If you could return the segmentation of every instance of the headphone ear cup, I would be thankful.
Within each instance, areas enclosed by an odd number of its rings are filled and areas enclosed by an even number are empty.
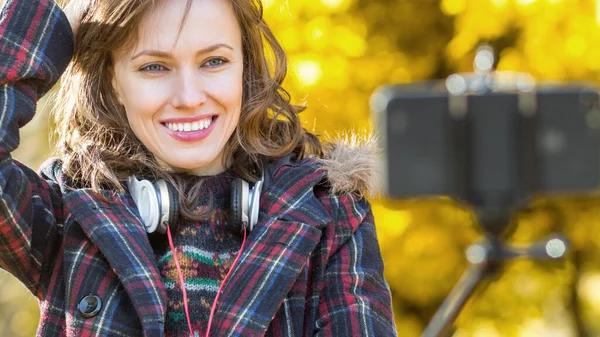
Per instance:
[[[129,191],[138,209],[144,226],[147,233],[152,233],[160,229],[160,223],[161,213],[159,197],[159,192],[151,182],[147,180],[143,180],[139,181],[135,176],[130,176],[127,182]]]
[[[243,183],[242,179],[234,179],[231,186],[231,195],[230,218],[230,223],[235,226],[240,226],[243,230],[242,217],[242,206],[243,198],[242,194],[243,187]]]
[[[177,222],[179,213],[179,195],[175,187],[168,183],[167,184],[167,185],[169,193],[169,201],[170,209],[169,220],[168,220],[170,224],[174,224]]]
[[[263,181],[259,179],[254,185],[254,186],[251,190],[249,198],[249,222],[248,227],[250,231],[251,231],[258,221],[259,210],[260,204],[260,197],[261,197]]]
[[[178,195],[176,189],[169,183],[164,180],[158,180],[154,185],[156,192],[158,196],[158,202],[160,209],[160,221],[158,225],[157,231],[163,235],[166,231],[166,226],[165,222],[171,225],[174,225],[178,215],[178,205],[179,207],[178,199]]]

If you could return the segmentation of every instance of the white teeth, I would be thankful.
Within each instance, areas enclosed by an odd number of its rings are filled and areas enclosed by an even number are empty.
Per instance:
[[[182,132],[191,132],[201,130],[206,128],[211,125],[212,119],[213,118],[208,118],[203,120],[197,121],[190,123],[165,123],[165,126],[169,129],[173,131]]]

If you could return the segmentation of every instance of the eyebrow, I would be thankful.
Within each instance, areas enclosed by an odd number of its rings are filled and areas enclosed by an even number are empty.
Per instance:
[[[171,54],[167,52],[156,50],[147,49],[139,52],[130,58],[130,62],[131,61],[143,55],[153,56],[157,57],[166,58],[170,58]],[[211,52],[220,48],[225,48],[229,49],[233,51],[234,49],[233,47],[227,44],[223,43],[217,43],[197,51],[196,55],[204,54]]]

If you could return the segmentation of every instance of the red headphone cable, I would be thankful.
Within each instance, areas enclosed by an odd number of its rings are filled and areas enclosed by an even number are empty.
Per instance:
[[[190,336],[194,336],[188,309],[187,298],[183,275],[180,266],[174,246],[172,239],[172,236],[170,231],[170,227],[167,222],[167,234],[170,247],[174,260],[177,270],[182,291],[183,294],[184,308],[188,325]],[[227,274],[221,283],[215,298],[212,306],[205,336],[208,337],[210,330],[213,318],[218,301],[224,285],[229,278],[232,271],[240,258],[245,246],[247,234],[246,228],[244,226],[244,235],[242,244],[238,253],[234,261]]]

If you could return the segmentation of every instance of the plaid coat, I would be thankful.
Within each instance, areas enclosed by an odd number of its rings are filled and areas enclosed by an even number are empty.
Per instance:
[[[10,154],[19,144],[19,129],[34,116],[37,99],[54,84],[70,60],[73,47],[72,32],[64,14],[52,0],[7,0],[0,19],[0,229],[0,267],[13,274],[39,299],[41,315],[37,336],[163,336],[166,296],[155,258],[134,203],[129,194],[97,193],[89,189],[67,189],[68,180],[62,172],[60,160],[52,160],[45,164],[39,174],[11,158]],[[368,202],[352,193],[333,195],[328,192],[325,169],[313,160],[281,164],[272,174],[269,188],[262,193],[259,222],[249,235],[245,251],[224,288],[213,323],[211,336],[396,336],[391,307],[390,291],[383,277],[383,265],[376,237],[372,213]],[[85,318],[78,309],[79,302],[88,295],[96,295],[102,302],[100,311],[92,317]]]

